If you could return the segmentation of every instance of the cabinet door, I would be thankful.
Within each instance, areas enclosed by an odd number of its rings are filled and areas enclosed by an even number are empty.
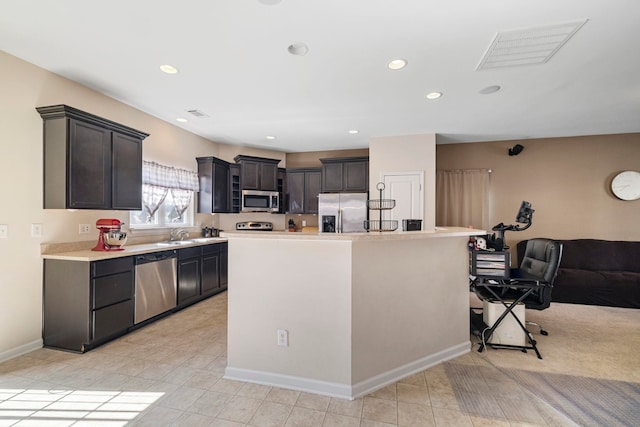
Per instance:
[[[114,132],[112,132],[112,208],[120,210],[138,210],[142,209],[142,140]]]
[[[213,171],[213,208],[212,213],[226,213],[230,212],[230,173],[228,165],[215,163]]]
[[[230,212],[230,192],[231,188],[230,181],[230,168],[228,163],[220,159],[211,157],[207,158],[197,158],[198,164],[198,172],[200,187],[198,195],[198,213],[226,213]]]
[[[228,285],[228,243],[220,243],[219,268],[219,285],[220,289],[227,289]]]
[[[318,213],[318,196],[322,189],[322,173],[319,169],[318,171],[310,171],[305,174],[305,202],[304,200],[305,212],[303,213]]]
[[[338,192],[343,191],[343,163],[328,163],[322,165],[322,192]]]
[[[368,162],[364,161],[359,161],[357,162],[345,162],[343,170],[344,174],[344,179],[343,188],[345,192],[364,192],[368,191]]]
[[[305,212],[305,172],[291,171],[287,171],[287,187],[289,202],[288,212],[292,214],[300,214]]]
[[[260,172],[259,163],[255,161],[245,160],[241,163],[241,185],[242,189],[259,190],[259,174]]]
[[[261,163],[260,166],[259,182],[260,190],[265,191],[277,191],[277,179],[278,169],[276,164],[268,163]]]
[[[69,160],[67,202],[68,208],[105,209],[111,209],[111,131],[103,128],[69,118],[69,145],[68,150]]]
[[[179,259],[178,268],[178,305],[187,304],[196,300],[200,295],[200,258]]]
[[[203,254],[201,267],[202,271],[202,295],[206,295],[218,290],[220,286],[219,275],[219,252],[214,252],[216,253]]]

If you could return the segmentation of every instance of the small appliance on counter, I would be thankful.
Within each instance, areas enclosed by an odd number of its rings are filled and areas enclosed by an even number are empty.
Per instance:
[[[206,226],[202,228],[201,235],[204,238],[215,237],[219,237],[219,233],[224,230],[221,230],[214,227],[210,228]]]
[[[95,251],[117,251],[124,250],[123,247],[127,240],[127,233],[122,231],[122,226],[125,224],[116,219],[98,219],[96,223],[96,227],[99,231],[99,236],[97,244],[92,250]]]
[[[246,221],[244,222],[240,222],[236,223],[236,230],[241,231],[273,231],[273,225],[271,222],[257,221]]]
[[[403,219],[402,221],[403,231],[418,231],[422,230],[422,220],[420,219]]]

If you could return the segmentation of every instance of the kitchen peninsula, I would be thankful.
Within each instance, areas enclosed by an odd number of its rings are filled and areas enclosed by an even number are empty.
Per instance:
[[[462,228],[450,228],[425,231],[388,233],[318,234],[275,232],[240,232],[222,233],[229,241],[228,341],[226,378],[295,389],[348,399],[356,398],[421,370],[469,351],[468,253],[467,246],[468,236],[485,234],[485,231]]]

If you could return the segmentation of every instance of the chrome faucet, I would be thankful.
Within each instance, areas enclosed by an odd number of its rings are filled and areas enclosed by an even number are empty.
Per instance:
[[[172,229],[170,233],[170,240],[173,241],[177,240],[181,240],[181,241],[185,239],[185,237],[189,237],[189,233],[186,230],[182,229]]]

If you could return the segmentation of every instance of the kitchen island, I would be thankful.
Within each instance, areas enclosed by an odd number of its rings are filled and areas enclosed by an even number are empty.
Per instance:
[[[450,228],[428,231],[386,233],[320,234],[277,232],[245,232],[223,233],[229,243],[228,340],[226,378],[264,384],[349,399],[358,397],[439,363],[470,351],[468,281],[468,236],[486,234],[481,230]]]

